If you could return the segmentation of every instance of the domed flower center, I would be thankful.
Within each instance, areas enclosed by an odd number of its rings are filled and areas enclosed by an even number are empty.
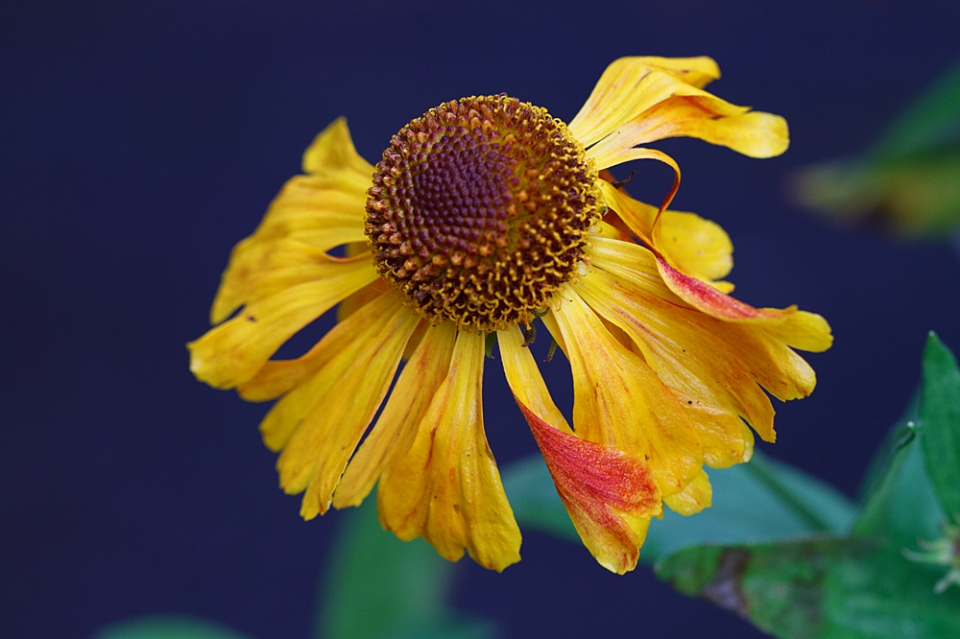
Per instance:
[[[376,168],[368,194],[366,228],[379,274],[408,300],[408,306],[429,319],[454,321],[462,329],[493,331],[532,321],[536,310],[545,308],[558,287],[570,278],[582,254],[587,231],[598,215],[593,173],[585,160],[583,150],[561,121],[551,117],[545,109],[503,95],[467,98],[444,103],[406,125],[393,139]]]

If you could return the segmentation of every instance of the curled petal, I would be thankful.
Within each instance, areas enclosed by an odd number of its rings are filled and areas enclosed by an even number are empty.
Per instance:
[[[420,536],[433,545],[440,555],[450,560],[458,560],[465,550],[482,566],[500,571],[519,560],[520,532],[504,492],[497,467],[484,434],[481,403],[481,385],[485,347],[484,336],[469,332],[459,332],[447,375],[438,389],[417,429],[409,450],[383,471],[378,490],[378,508],[382,525],[405,541]]]
[[[657,217],[659,209],[631,197],[621,189],[617,189],[607,182],[600,182],[603,200],[642,242],[657,248],[669,263],[682,272],[715,286],[727,284],[714,281],[726,276],[732,268],[732,243],[722,227],[693,213],[665,210]]]
[[[621,574],[635,567],[646,533],[650,517],[661,515],[662,509],[660,493],[646,460],[628,455],[614,447],[587,441],[574,436],[550,397],[536,364],[517,327],[497,334],[505,373],[517,403],[526,418],[542,452],[558,492],[583,542],[600,564],[612,571]]]
[[[747,111],[747,107],[736,107],[705,92],[703,95],[679,96],[669,98],[653,107],[640,118],[622,127],[598,144],[595,153],[613,156],[618,152],[639,145],[658,140],[675,137],[694,137],[715,145],[725,146],[746,156],[757,158],[768,158],[780,155],[789,147],[789,132],[785,118],[765,112]]]

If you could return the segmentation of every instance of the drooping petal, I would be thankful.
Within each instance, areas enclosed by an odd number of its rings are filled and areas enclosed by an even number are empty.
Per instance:
[[[681,273],[659,258],[657,266],[663,279],[672,291],[689,304],[707,314],[719,319],[753,324],[792,347],[810,352],[822,352],[832,346],[832,335],[826,320],[819,315],[799,310],[794,306],[785,309],[755,308],[720,292],[701,281]]]
[[[500,571],[519,560],[520,532],[504,492],[497,467],[483,430],[481,394],[485,336],[469,332],[459,332],[447,376],[439,387],[418,427],[411,448],[384,471],[378,489],[378,505],[382,525],[405,541],[420,536],[433,545],[440,555],[450,560],[458,560],[465,550],[482,566]]]
[[[698,472],[702,463],[701,444],[689,417],[675,397],[643,359],[620,344],[583,300],[573,285],[561,293],[562,300],[551,312],[562,335],[562,346],[571,366],[574,380],[574,428],[578,437],[618,448],[629,455],[648,459],[655,480],[663,495],[679,492]]]
[[[359,309],[375,298],[390,291],[389,287],[383,280],[378,278],[368,286],[353,294],[342,301],[337,309],[337,321],[342,322]]]
[[[301,508],[301,515],[307,520],[329,509],[333,493],[348,462],[386,394],[392,381],[407,341],[421,319],[394,301],[392,312],[375,324],[380,329],[362,340],[355,339],[315,374],[314,378],[297,389],[308,387],[314,392],[314,404],[306,415],[296,424],[277,461],[281,485],[287,493],[294,494],[306,489]],[[291,392],[278,406],[292,396]]]
[[[654,231],[653,243],[664,257],[679,270],[693,277],[715,286],[715,282],[729,274],[733,266],[732,252],[733,248],[729,237],[722,227],[693,213],[674,211],[665,211],[661,216],[659,222]]]
[[[668,290],[657,291],[656,282],[645,281],[639,277],[630,278],[628,273],[612,275],[603,268],[610,267],[598,256],[592,276],[579,287],[579,291],[594,310],[623,331],[632,339],[662,382],[672,389],[700,435],[707,463],[725,466],[742,461],[746,445],[743,439],[740,417],[746,418],[766,440],[773,438],[773,408],[768,398],[744,363],[754,352],[736,353],[713,332],[716,321],[673,301]]]
[[[307,245],[294,242],[285,242],[283,261],[259,278],[258,294],[247,302],[242,312],[235,317],[213,328],[197,340],[188,344],[191,355],[191,370],[198,379],[218,388],[232,388],[250,379],[276,350],[295,333],[352,293],[362,288],[378,277],[372,261],[363,256],[356,258],[332,258]]]
[[[260,424],[260,430],[264,443],[270,450],[278,451],[284,447],[293,433],[321,403],[338,381],[337,372],[360,356],[362,349],[382,332],[387,324],[402,305],[397,296],[385,295],[372,301],[352,317],[337,325],[310,351],[300,360],[306,360],[300,365],[307,368],[306,375],[272,407]],[[253,385],[247,391],[258,390],[265,392],[273,386],[269,377],[264,377],[262,390]],[[292,361],[289,368],[298,375],[304,371],[293,369],[296,365]],[[332,369],[326,366],[333,360],[339,362]],[[278,362],[277,366],[284,366],[283,362]]]
[[[451,322],[443,322],[435,326],[428,326],[422,338],[401,373],[383,411],[367,437],[349,464],[334,495],[334,507],[358,506],[371,490],[385,468],[389,467],[392,461],[406,454],[434,396],[447,376],[456,337],[456,326]]]
[[[754,439],[753,432],[740,415],[741,411],[737,410],[738,396],[744,394],[743,391],[726,394],[708,394],[698,397],[688,395],[678,388],[670,388],[690,417],[701,442],[705,464],[713,468],[724,468],[749,461],[754,448]],[[757,432],[761,433],[766,441],[774,441],[773,417],[774,412],[769,400],[759,393],[755,393],[768,411],[759,419]],[[661,360],[656,368],[661,371],[665,363]],[[755,392],[755,383],[749,387]],[[737,399],[730,401],[730,396]]]
[[[748,458],[751,444],[740,433],[737,416],[744,417],[765,440],[773,440],[773,409],[759,385],[781,400],[805,397],[813,390],[816,380],[810,366],[782,340],[770,334],[759,324],[718,319],[689,305],[668,288],[660,276],[656,259],[648,250],[631,243],[594,237],[588,254],[595,271],[579,289],[590,305],[605,318],[625,331],[633,340],[662,380],[673,389],[692,413],[704,446],[704,453],[709,465],[722,466]]]
[[[581,439],[573,435],[563,416],[552,401],[537,367],[517,327],[497,334],[505,373],[516,401],[528,422],[541,450],[558,492],[583,542],[600,564],[612,571],[621,574],[634,568],[652,516],[659,516],[662,511],[661,495],[648,464],[641,458],[631,456],[616,448]]]

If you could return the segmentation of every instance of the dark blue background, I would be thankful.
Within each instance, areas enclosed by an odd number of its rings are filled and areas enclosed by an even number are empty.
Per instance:
[[[757,305],[798,305],[828,317],[837,337],[833,351],[811,357],[821,384],[810,400],[777,406],[779,441],[772,453],[853,493],[875,447],[914,390],[925,331],[935,328],[953,349],[960,348],[960,260],[946,245],[906,245],[878,236],[830,228],[788,204],[784,184],[789,171],[810,162],[860,151],[905,104],[960,55],[960,4],[953,2],[708,2],[695,0],[529,4],[518,2],[223,2],[5,3],[0,11],[0,443],[0,637],[84,637],[108,622],[146,613],[181,612],[213,618],[260,639],[308,637],[318,576],[327,565],[340,514],[302,523],[298,499],[278,491],[273,455],[262,446],[256,426],[266,408],[198,384],[188,372],[185,342],[199,336],[230,248],[253,229],[282,182],[298,171],[300,154],[318,131],[340,114],[348,116],[359,152],[373,162],[400,126],[442,100],[502,91],[547,107],[558,117],[571,119],[608,63],[621,55],[712,55],[726,74],[712,90],[734,102],[784,115],[791,125],[792,147],[784,157],[760,162],[689,139],[662,144],[682,165],[684,181],[674,205],[721,222],[735,242],[737,296]],[[500,620],[508,637],[596,637],[614,633],[650,637],[748,637],[760,634],[732,615],[674,593],[643,568],[619,578],[599,568],[582,547],[527,532],[521,562],[499,576],[462,561],[454,597],[458,607]],[[488,436],[501,464],[536,448],[494,362],[485,385]],[[647,162],[630,188],[638,195],[657,200],[669,185],[669,171]],[[559,360],[546,369],[559,402],[569,405],[567,369]]]

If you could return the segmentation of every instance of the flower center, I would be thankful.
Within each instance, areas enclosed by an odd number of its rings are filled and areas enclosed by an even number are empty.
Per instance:
[[[366,207],[366,228],[379,274],[404,296],[411,308],[433,321],[452,320],[462,329],[486,331],[503,330],[515,323],[530,324],[536,310],[546,308],[553,293],[572,275],[583,252],[587,231],[597,217],[595,174],[585,159],[582,145],[572,137],[564,123],[550,116],[545,109],[501,95],[469,98],[444,103],[409,123],[394,137],[377,166]]]

